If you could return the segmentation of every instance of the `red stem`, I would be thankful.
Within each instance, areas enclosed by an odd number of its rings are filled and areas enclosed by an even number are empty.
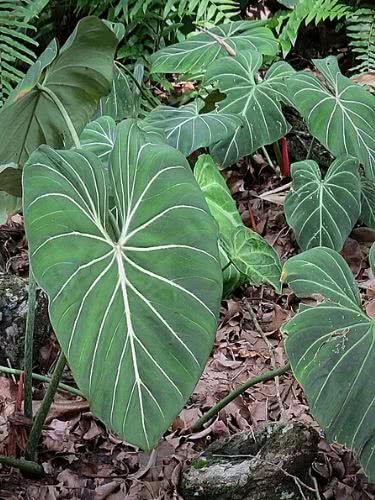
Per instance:
[[[290,163],[288,149],[288,143],[286,137],[284,137],[280,139],[281,151],[282,157],[281,172],[284,177],[290,177],[291,173],[290,168]]]

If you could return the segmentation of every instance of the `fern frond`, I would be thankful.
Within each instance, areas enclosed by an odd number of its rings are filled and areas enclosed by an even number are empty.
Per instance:
[[[35,7],[32,0],[0,0],[0,108],[14,87],[23,76],[22,72],[19,68],[19,63],[29,65],[33,63],[35,55],[31,47],[38,44],[28,35],[29,31],[36,29],[28,22],[32,13],[32,8]]]
[[[295,6],[294,10],[286,12],[278,18],[277,32],[280,33],[279,38],[282,48],[284,56],[289,52],[296,41],[299,29],[302,23],[306,25],[314,22],[316,26],[319,22],[327,20],[338,20],[344,17],[349,17],[353,11],[352,7],[344,3],[340,0],[303,0]]]
[[[359,9],[349,18],[347,28],[347,35],[350,41],[350,45],[355,56],[357,65],[350,70],[356,73],[362,73],[375,72],[375,8],[368,8],[364,9]]]

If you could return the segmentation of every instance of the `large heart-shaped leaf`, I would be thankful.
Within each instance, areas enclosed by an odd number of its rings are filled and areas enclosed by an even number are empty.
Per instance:
[[[361,182],[361,214],[360,218],[363,223],[370,228],[375,230],[375,182],[362,177]]]
[[[219,227],[219,245],[222,267],[224,271],[224,295],[229,295],[237,288],[246,282],[256,286],[264,283],[268,283],[280,290],[281,261],[277,254],[267,241],[253,231],[244,226],[234,201],[224,179],[220,173],[215,163],[209,155],[201,155],[196,163],[194,174],[204,194],[210,210]]]
[[[217,83],[219,90],[226,94],[226,98],[218,104],[219,113],[227,113],[239,115],[243,120],[243,125],[238,127],[233,135],[228,139],[219,143],[211,149],[211,153],[218,162],[226,166],[233,164],[241,158],[252,153],[264,145],[274,143],[289,131],[290,126],[285,119],[280,106],[280,101],[285,100],[287,92],[285,81],[294,71],[288,63],[278,62],[271,66],[262,82],[257,83],[257,73],[262,64],[262,56],[257,52],[251,50],[239,53],[236,57],[223,57],[208,67],[204,80],[206,84]]]
[[[178,108],[166,106],[161,106],[150,113],[145,121],[164,131],[168,144],[181,151],[185,156],[189,156],[193,152],[203,147],[207,147],[227,138],[234,133],[235,129],[242,125],[242,120],[235,115],[213,112],[202,114],[200,112],[206,103],[201,99],[196,99],[194,102]]]
[[[109,116],[103,116],[87,124],[80,137],[81,148],[84,150],[93,152],[98,158],[100,158],[104,166],[108,166],[109,157],[114,147],[117,131],[116,124],[113,118]]]
[[[278,44],[270,29],[264,26],[264,22],[254,21],[239,21],[226,23],[193,35],[183,42],[169,46],[156,52],[151,58],[151,73],[187,73],[197,72],[201,73],[215,60],[229,54],[233,55],[241,51],[256,50],[265,55],[276,55],[278,51]]]
[[[375,392],[372,377],[375,360],[375,322],[362,311],[360,295],[349,267],[341,256],[332,249],[318,247],[307,251],[291,259],[286,263],[283,273],[284,278],[295,293],[300,297],[307,297],[316,294],[323,295],[326,301],[315,307],[301,307],[300,312],[282,328],[288,334],[286,348],[293,371],[298,381],[303,387],[306,394],[311,412],[327,434],[328,438],[355,449],[371,481],[375,481]]]
[[[292,173],[293,183],[284,205],[285,214],[288,225],[292,227],[299,245],[304,250],[318,246],[324,246],[340,251],[359,217],[361,212],[361,189],[358,170],[359,162],[351,157],[343,157],[333,161],[323,180],[318,164],[314,161],[310,160],[298,162],[292,165]]]
[[[311,72],[299,72],[290,78],[288,86],[290,97],[304,118],[311,133],[332,153],[336,156],[347,154],[354,156],[364,163],[367,177],[375,181],[375,97],[361,86],[341,74],[336,58],[331,56],[322,60],[314,60],[315,66],[321,73],[325,81],[312,75]]]
[[[51,321],[78,385],[88,399],[93,412],[124,439],[145,449],[153,447],[187,400],[202,372],[213,344],[222,291],[222,279],[217,247],[217,230],[202,194],[183,155],[165,144],[153,145],[133,120],[120,123],[111,161],[111,175],[107,177],[100,161],[95,155],[80,150],[56,151],[43,145],[34,153],[24,169],[24,212],[33,272],[39,284],[49,295]],[[117,210],[117,222],[109,217],[108,200],[109,188],[113,194]]]
[[[101,21],[93,16],[80,21],[70,37],[57,55],[56,44],[50,45],[35,64],[31,67],[24,80],[10,97],[0,112],[0,162],[12,161],[23,164],[31,153],[41,144],[48,144],[55,147],[68,146],[72,144],[71,136],[65,120],[48,92],[52,92],[62,104],[70,118],[78,134],[90,119],[98,106],[99,99],[110,92],[112,79],[112,63],[117,43],[117,39],[113,32]]]

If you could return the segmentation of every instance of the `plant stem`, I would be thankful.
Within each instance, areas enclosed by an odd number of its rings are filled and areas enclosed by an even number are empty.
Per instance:
[[[85,397],[79,389],[72,387],[63,383],[59,383],[58,387],[59,389],[81,397]],[[3,373],[13,375],[20,375],[24,374],[24,371],[3,366],[0,365],[0,373]],[[38,381],[50,383],[51,379],[50,377],[34,373],[32,373],[32,378]]]
[[[80,142],[78,135],[69,115],[66,110],[63,104],[60,100],[55,93],[48,88],[40,84],[37,84],[37,88],[44,92],[49,96],[56,106],[60,112],[66,124],[74,144],[75,148],[79,149],[81,147]]]
[[[241,385],[236,389],[232,391],[224,398],[220,401],[207,412],[193,425],[191,430],[195,432],[199,431],[206,422],[208,421],[232,401],[251,387],[259,383],[267,381],[284,374],[290,370],[290,365],[288,362],[284,367],[274,370],[268,371],[255,377],[250,379]]]
[[[264,147],[266,146],[262,146],[262,148],[261,148],[263,153],[266,158],[267,162],[268,162],[269,166],[274,167],[273,163],[266,148]]]
[[[34,475],[38,476],[42,476],[44,474],[44,470],[42,466],[35,462],[22,459],[18,459],[13,457],[3,456],[0,455],[0,462],[1,464],[17,468],[23,472]]]
[[[27,314],[25,338],[24,355],[24,413],[25,417],[32,419],[32,379],[33,357],[33,346],[34,326],[36,302],[36,291],[37,285],[32,271],[30,267],[29,278],[28,303],[28,310]]]
[[[309,146],[308,152],[307,153],[306,160],[308,160],[311,156],[313,149],[313,148],[315,144],[315,137],[313,137]]]
[[[40,408],[34,420],[31,431],[29,436],[25,454],[27,459],[34,460],[37,448],[45,421],[57,391],[62,374],[66,364],[66,360],[65,355],[61,352],[53,373],[50,384],[45,395]]]

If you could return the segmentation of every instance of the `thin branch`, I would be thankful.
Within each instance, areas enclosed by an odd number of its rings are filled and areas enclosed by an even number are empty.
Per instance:
[[[70,386],[63,383],[59,383],[58,388],[63,391],[68,392],[72,394],[77,396],[84,397],[84,396],[80,390]],[[19,376],[25,373],[23,370],[14,369],[10,367],[0,366],[0,373],[10,374],[13,378],[15,375]],[[49,383],[51,382],[51,378],[47,376],[39,375],[41,374],[32,373],[32,379],[39,381]]]
[[[253,386],[259,383],[267,381],[273,379],[277,376],[282,375],[290,371],[290,364],[288,363],[283,367],[276,370],[271,370],[250,379],[231,392],[214,406],[199,419],[191,428],[192,432],[198,432],[203,426],[207,422],[218,413],[226,406],[232,401],[242,394],[248,389]]]
[[[0,463],[7,466],[18,468],[20,471],[37,476],[41,476],[44,474],[44,470],[42,466],[35,462],[22,459],[18,459],[13,457],[4,456],[0,456]]]

